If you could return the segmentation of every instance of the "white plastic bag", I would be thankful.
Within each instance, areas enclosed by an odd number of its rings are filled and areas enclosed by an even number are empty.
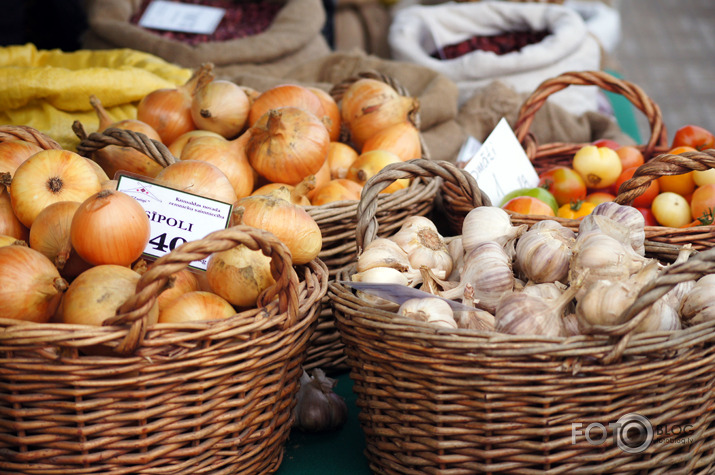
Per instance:
[[[600,70],[601,51],[598,42],[588,31],[582,18],[575,10],[558,4],[540,3],[491,2],[490,1],[459,3],[452,2],[429,6],[415,5],[396,10],[390,29],[388,38],[392,59],[420,64],[443,74],[453,80],[458,85],[460,106],[478,90],[495,80],[503,81],[519,92],[532,92],[545,80],[569,71]],[[525,46],[521,50],[499,55],[492,52],[477,50],[453,59],[437,59],[431,56],[437,48],[455,44],[478,35],[484,36],[528,30],[536,32],[546,30],[551,33],[540,42]],[[598,89],[594,86],[568,87],[548,98],[576,116],[598,109]]]

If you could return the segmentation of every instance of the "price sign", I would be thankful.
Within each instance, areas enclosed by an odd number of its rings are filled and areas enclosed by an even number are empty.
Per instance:
[[[170,1],[154,0],[146,9],[139,21],[139,26],[155,29],[200,34],[212,34],[225,14],[226,10],[222,8],[202,5],[178,3]]]
[[[225,228],[229,225],[232,208],[230,204],[163,186],[141,178],[119,174],[117,189],[131,196],[141,204],[150,220],[151,236],[143,255],[153,258],[158,258],[186,242],[200,239],[214,231]],[[193,262],[188,266],[205,271],[208,258]]]

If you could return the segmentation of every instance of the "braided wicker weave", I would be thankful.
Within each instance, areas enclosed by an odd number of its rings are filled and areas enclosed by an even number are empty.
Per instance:
[[[248,226],[236,226],[184,244],[159,259],[141,276],[136,292],[103,327],[26,323],[0,318],[0,474],[202,474],[266,473],[275,471],[282,461],[284,444],[290,432],[302,363],[328,283],[327,267],[319,260],[294,268],[287,248],[271,234]],[[257,307],[223,320],[145,326],[146,314],[171,275],[193,261],[241,244],[269,255],[276,284],[264,292]]]
[[[28,126],[14,125],[0,125],[0,142],[15,140],[20,140],[33,143],[44,149],[61,149],[62,147],[59,143],[50,137],[34,128]]]
[[[715,272],[715,250],[707,250],[669,268],[641,291],[633,305],[622,316],[626,324],[610,327],[592,327],[592,334],[566,338],[519,336],[459,329],[451,331],[397,316],[398,305],[374,307],[339,281],[349,279],[355,268],[344,269],[330,285],[328,293],[350,365],[371,470],[381,474],[463,474],[486,473],[551,474],[654,473],[703,474],[715,471],[715,321],[672,332],[632,334],[646,313],[638,314],[678,283]],[[641,452],[629,453],[620,447],[634,448],[612,425],[640,419],[636,415],[646,417],[654,440]],[[357,240],[365,244],[375,238],[377,224],[372,214],[374,207],[367,196],[361,203]],[[591,424],[602,425],[606,432],[591,432],[591,443],[583,434]],[[646,252],[657,258],[657,253],[646,243]]]

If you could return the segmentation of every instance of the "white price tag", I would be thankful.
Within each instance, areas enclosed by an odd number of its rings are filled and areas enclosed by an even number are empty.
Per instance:
[[[505,195],[517,189],[534,187],[538,186],[539,177],[506,119],[502,118],[471,160],[465,165],[465,170],[474,176],[480,189],[486,193],[494,206],[498,206]]]
[[[153,258],[159,258],[185,242],[200,239],[214,231],[226,228],[230,221],[232,204],[226,203],[163,186],[140,178],[119,174],[117,189],[133,197],[141,204],[150,220],[151,236],[143,254]],[[189,267],[206,270],[208,258],[192,262]]]
[[[212,34],[216,29],[225,14],[226,10],[222,8],[202,5],[178,3],[170,1],[156,0],[149,4],[139,21],[139,26],[155,29],[200,34]]]

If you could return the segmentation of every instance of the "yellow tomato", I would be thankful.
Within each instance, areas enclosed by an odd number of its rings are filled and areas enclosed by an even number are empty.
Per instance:
[[[565,204],[559,208],[557,215],[558,217],[570,219],[580,219],[590,214],[597,205],[595,203],[586,201],[577,201],[575,202]]]
[[[701,186],[709,184],[715,184],[715,169],[712,168],[707,170],[702,171],[696,170],[692,172],[694,181],[697,186]]]
[[[653,200],[651,210],[655,218],[660,225],[670,227],[681,227],[686,225],[692,221],[690,205],[684,197],[674,192],[662,192]]]
[[[587,187],[591,189],[605,188],[614,184],[623,170],[621,160],[615,150],[607,147],[599,147],[592,145],[588,145],[581,148],[575,155],[573,159],[573,167],[582,177],[586,183]]]

